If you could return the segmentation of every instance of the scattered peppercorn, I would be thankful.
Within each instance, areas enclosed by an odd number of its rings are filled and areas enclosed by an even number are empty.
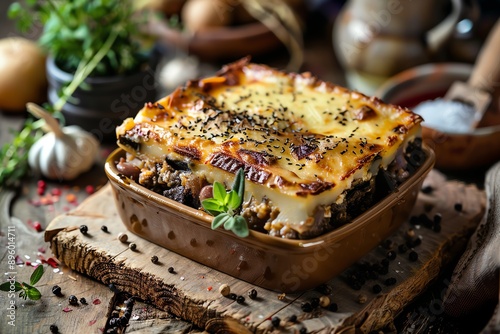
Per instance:
[[[457,212],[461,212],[463,208],[462,204],[460,203],[455,203],[454,208]]]
[[[418,259],[418,253],[414,251],[411,251],[409,254],[409,260],[413,262],[417,261]]]
[[[299,332],[301,334],[307,334],[307,328],[306,327],[302,327]]]
[[[174,268],[172,267],[170,267],[167,269],[170,274],[171,272],[171,274],[175,272]]]
[[[308,302],[304,302],[301,304],[301,308],[303,312],[311,312],[313,309],[310,303]]]
[[[58,333],[58,326],[54,324],[53,324],[48,328],[50,328],[50,332],[53,333]]]
[[[289,321],[293,323],[295,323],[297,321],[297,317],[296,315],[292,315],[289,317]]]
[[[328,308],[329,311],[333,312],[337,312],[338,310],[338,305],[335,303],[331,303],[329,307]]]
[[[442,215],[438,213],[434,215],[433,220],[434,224],[438,224],[441,223],[442,219]]]
[[[403,254],[407,252],[408,250],[408,248],[406,244],[402,244],[398,246],[398,250],[400,254],[401,253]]]
[[[106,225],[102,225],[101,228],[102,231],[106,233],[108,232],[108,229]]]
[[[128,238],[128,235],[125,233],[122,232],[118,234],[118,240],[123,243],[127,242]]]
[[[360,294],[359,296],[358,294],[357,301],[359,304],[363,304],[366,303],[367,299],[367,296],[363,294]]]
[[[315,297],[313,297],[310,302],[311,304],[311,306],[313,309],[318,307],[320,302],[319,298]]]
[[[396,282],[396,278],[392,277],[388,278],[387,278],[384,283],[386,286],[390,286],[396,284],[397,280]]]
[[[391,259],[391,261],[396,259],[396,252],[395,252],[391,250],[392,251],[387,252],[386,256],[390,261]]]
[[[245,299],[244,297],[240,295],[241,296],[237,296],[236,300],[238,304],[243,304],[245,303]]]
[[[251,299],[256,299],[257,297],[257,291],[255,289],[251,289],[248,293],[248,297]]]
[[[130,250],[135,251],[137,249],[137,245],[134,243],[130,243],[128,247],[129,247]]]
[[[237,299],[237,295],[234,293],[230,293],[228,296],[230,299],[235,300]]]
[[[114,310],[111,315],[111,318],[115,318],[119,317],[119,312],[116,310]]]
[[[123,316],[118,319],[120,319],[120,323],[123,327],[124,326],[128,323],[128,319],[124,316]]]
[[[83,297],[81,298],[80,299],[80,303],[86,305],[87,303],[86,299]]]
[[[331,302],[329,297],[327,296],[321,296],[319,299],[319,305],[324,308],[328,307],[329,306]]]
[[[429,186],[426,186],[421,189],[422,193],[427,194],[431,194],[434,190],[434,188],[433,187],[428,185]]]
[[[69,298],[69,304],[72,305],[78,305],[78,300],[76,296],[74,295],[70,295]]]
[[[440,224],[435,224],[432,229],[433,229],[433,231],[438,233],[441,232],[441,228],[442,228]]]
[[[131,315],[131,312],[128,310],[127,309],[124,313],[124,316],[128,319],[130,319]]]
[[[372,288],[373,293],[377,294],[381,292],[382,290],[381,286],[379,284],[375,284]]]
[[[383,242],[383,247],[388,250],[391,250],[393,248],[394,244],[392,240],[388,239]]]
[[[159,261],[158,256],[154,255],[151,257],[151,261],[153,264],[157,264]]]
[[[61,296],[61,291],[62,291],[60,286],[56,285],[55,284],[52,288],[52,293],[57,296]]]
[[[88,229],[87,225],[80,225],[80,227],[79,228],[81,233],[85,235],[88,233]]]
[[[272,325],[275,327],[279,327],[280,325],[281,319],[279,317],[275,316],[273,316],[271,320]]]
[[[229,296],[230,292],[230,286],[227,284],[222,284],[219,288],[219,292],[222,296],[226,297]]]

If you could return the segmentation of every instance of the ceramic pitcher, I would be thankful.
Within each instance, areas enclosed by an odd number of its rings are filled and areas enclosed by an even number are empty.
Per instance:
[[[339,60],[346,72],[346,78],[350,87],[371,95],[379,85],[389,77],[405,69],[434,60],[436,55],[445,43],[452,35],[461,13],[462,7],[462,0],[349,0],[344,6],[339,14],[334,25],[333,40],[334,49]]]

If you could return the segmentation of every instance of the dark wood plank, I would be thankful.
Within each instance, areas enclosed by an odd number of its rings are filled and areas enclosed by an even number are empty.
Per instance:
[[[46,232],[46,240],[51,242],[51,249],[57,257],[71,268],[106,284],[114,283],[119,289],[137,296],[160,309],[191,322],[196,326],[211,332],[267,332],[273,329],[270,319],[274,315],[281,319],[280,330],[291,333],[303,327],[315,332],[326,332],[334,330],[345,332],[359,330],[366,332],[392,327],[395,316],[428,286],[439,273],[442,267],[461,252],[468,237],[479,221],[484,211],[484,194],[475,187],[456,182],[447,182],[442,174],[433,171],[423,185],[431,185],[435,189],[432,194],[420,194],[413,212],[418,215],[424,212],[431,217],[438,212],[442,215],[442,229],[439,233],[422,226],[418,227],[405,223],[391,239],[396,245],[405,242],[408,228],[413,228],[423,243],[416,248],[419,255],[418,261],[409,261],[408,254],[401,254],[390,264],[388,273],[366,283],[358,291],[349,287],[346,279],[348,271],[328,283],[332,290],[330,297],[339,307],[338,313],[319,308],[310,313],[303,312],[300,307],[301,303],[323,294],[317,291],[310,291],[288,295],[281,301],[277,293],[256,287],[261,298],[254,300],[246,299],[245,305],[241,305],[230,299],[222,297],[217,291],[221,283],[229,284],[233,292],[243,296],[254,286],[201,265],[142,239],[128,232],[130,242],[137,243],[137,251],[130,250],[127,244],[117,241],[117,234],[125,231],[114,207],[110,187],[104,187],[100,192],[89,198],[74,211],[58,217],[52,221]],[[386,256],[387,250],[380,245],[359,262],[378,262]],[[76,227],[84,223],[88,225],[90,234],[83,236]],[[387,288],[383,283],[388,276],[396,278],[397,284]],[[378,296],[371,292],[372,285],[377,283],[384,288]],[[149,258],[156,254],[160,259],[160,264],[152,264]],[[298,316],[298,323],[291,323],[286,320],[292,315]],[[454,203],[463,203],[463,210],[459,212],[454,209]],[[100,225],[106,225],[110,232],[104,234],[100,229]],[[170,274],[166,269],[171,266],[175,268],[175,274]],[[364,303],[358,302],[361,294],[367,299]]]

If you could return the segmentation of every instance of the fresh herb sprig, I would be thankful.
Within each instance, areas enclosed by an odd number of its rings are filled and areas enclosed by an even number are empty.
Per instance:
[[[36,288],[34,286],[41,278],[44,274],[44,270],[43,265],[38,265],[31,275],[29,284],[25,282],[21,283],[16,281],[13,283],[14,289],[11,288],[12,284],[10,281],[4,283],[0,285],[0,290],[8,292],[20,292],[18,297],[25,299],[38,300],[42,297],[40,291]]]
[[[242,216],[236,213],[243,201],[245,189],[245,181],[244,170],[240,169],[236,175],[232,188],[229,192],[225,189],[224,185],[218,182],[214,182],[213,187],[213,198],[209,198],[202,201],[202,207],[208,212],[214,216],[211,226],[212,229],[216,229],[222,225],[226,230],[230,230],[239,237],[246,237],[249,235],[249,231],[246,219]]]

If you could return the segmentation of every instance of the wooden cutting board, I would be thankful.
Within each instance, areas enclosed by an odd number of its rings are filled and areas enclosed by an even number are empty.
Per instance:
[[[485,194],[474,186],[447,180],[438,171],[432,171],[424,182],[423,188],[432,187],[433,192],[420,192],[412,214],[416,216],[424,213],[432,219],[436,214],[442,214],[441,231],[420,225],[415,225],[408,221],[390,238],[397,256],[389,265],[388,273],[377,278],[368,278],[358,291],[349,285],[349,275],[363,263],[374,263],[386,258],[389,247],[388,243],[384,243],[373,250],[352,267],[319,289],[298,293],[283,295],[257,287],[197,263],[140,238],[125,230],[116,211],[111,189],[108,185],[82,203],[75,211],[58,216],[47,228],[45,236],[55,256],[71,268],[106,284],[113,283],[117,288],[140,298],[162,310],[184,319],[209,332],[262,333],[277,331],[296,334],[304,326],[308,332],[367,333],[376,330],[392,331],[394,318],[439,275],[441,269],[452,260],[460,256],[471,234],[484,214]],[[338,306],[337,312],[318,307],[311,312],[303,312],[300,304],[325,295]],[[410,228],[422,242],[414,248],[418,255],[418,261],[409,261],[409,251],[403,254],[398,251],[398,245],[405,243]],[[228,284],[234,294],[245,296],[245,303],[241,304],[218,293],[220,284]],[[130,241],[138,245],[135,251],[130,250],[127,243],[120,242],[116,236],[121,232],[127,232]],[[257,299],[248,299],[247,292],[255,288],[259,294]],[[279,328],[272,327],[271,320],[275,315],[281,319]],[[88,225],[88,235],[83,235],[77,227],[83,224]],[[396,283],[387,287],[384,283],[389,278],[396,278]],[[383,290],[377,294],[371,290],[377,283]],[[154,265],[150,259],[155,254],[161,261]],[[294,314],[298,320],[294,323],[287,320]],[[108,227],[108,233],[101,231],[102,224]],[[169,266],[175,269],[174,273],[168,273]]]

